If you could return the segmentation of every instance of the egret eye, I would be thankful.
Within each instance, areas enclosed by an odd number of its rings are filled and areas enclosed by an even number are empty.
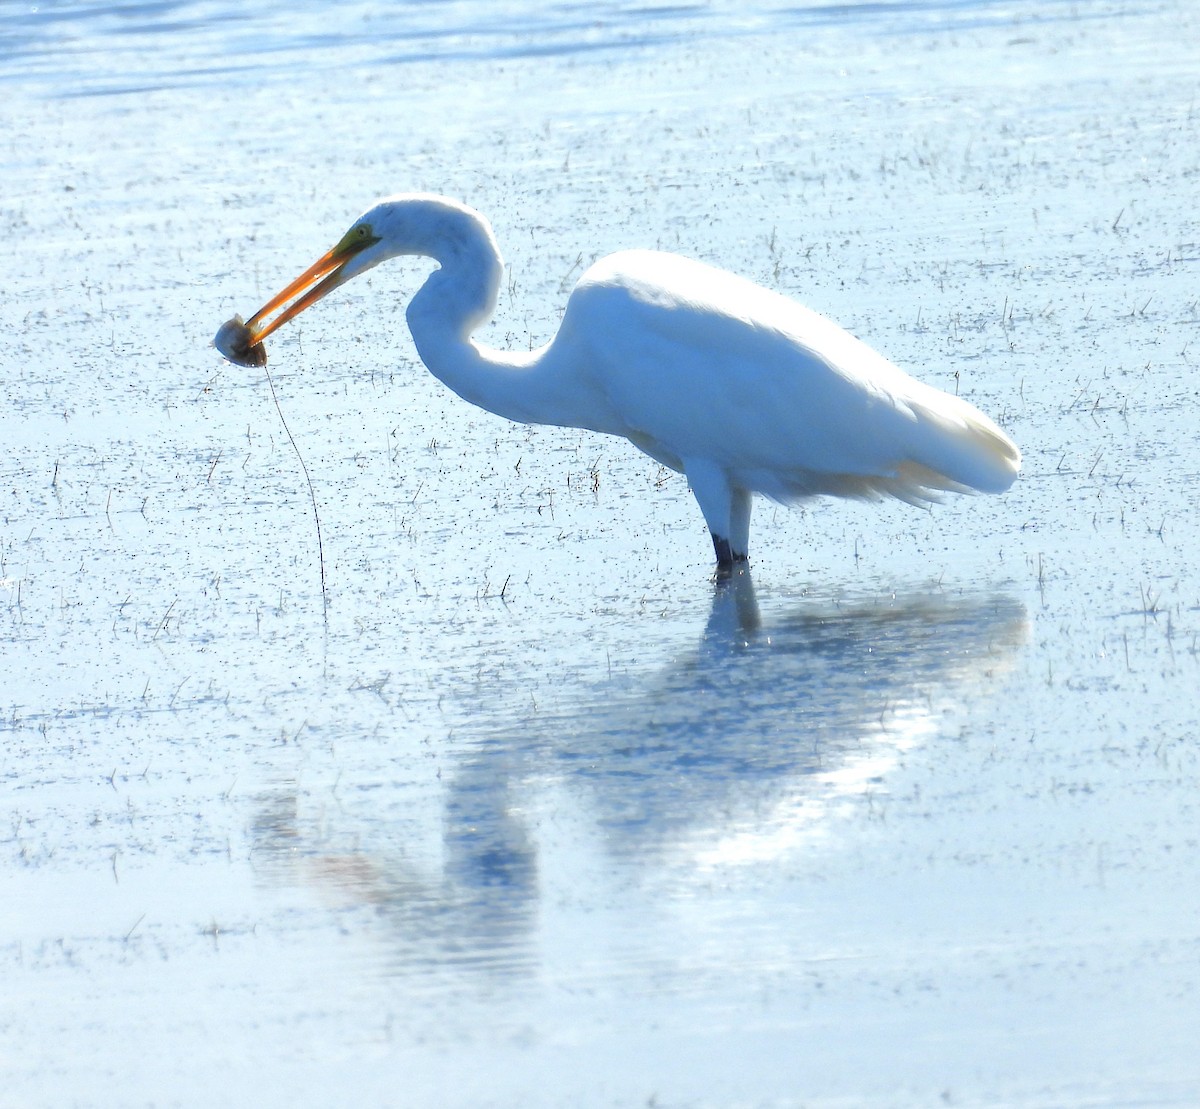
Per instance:
[[[379,237],[374,233],[372,224],[364,222],[352,225],[334,248],[334,252],[339,255],[353,254],[366,249],[379,241]]]

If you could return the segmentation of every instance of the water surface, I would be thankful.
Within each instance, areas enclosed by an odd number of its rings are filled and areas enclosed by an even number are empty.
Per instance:
[[[1197,19],[1187,4],[877,3],[834,5],[506,5],[85,4],[0,8],[6,274],[0,534],[0,869],[0,1071],[13,1104],[693,1105],[1192,1104],[1200,1100],[1195,686],[1200,666],[1195,402],[1197,109],[1186,96]],[[430,188],[469,200],[492,218],[509,270],[488,342],[523,348],[552,334],[572,280],[593,256],[626,246],[666,246],[751,276],[825,311],[923,379],[967,397],[998,419],[1025,450],[1024,475],[1005,497],[960,499],[925,514],[903,505],[756,506],[752,576],[714,584],[707,533],[686,486],[626,445],[570,429],[513,427],[452,397],[416,363],[402,315],[424,268],[398,262],[359,280],[279,334],[269,369],[318,506],[261,373],[228,367],[208,345],[219,321],[254,307],[327,248],[376,196]]]

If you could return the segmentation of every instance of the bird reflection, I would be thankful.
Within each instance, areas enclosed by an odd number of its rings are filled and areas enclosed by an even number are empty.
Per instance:
[[[436,967],[473,969],[494,978],[518,978],[530,962],[529,941],[537,910],[537,855],[514,794],[520,783],[516,775],[504,773],[497,762],[505,757],[497,751],[460,765],[445,805],[440,874],[412,858],[405,845],[394,845],[395,837],[385,837],[387,847],[365,849],[352,828],[330,833],[327,812],[319,819],[303,819],[295,782],[284,782],[262,795],[253,833],[260,873],[281,884],[298,883],[314,887],[326,901],[340,907],[371,909],[384,921],[391,950],[390,964],[398,974]],[[352,846],[340,846],[341,839],[350,839]]]
[[[856,601],[805,600],[780,619],[763,626],[751,577],[745,572],[717,585],[708,624],[699,644],[649,681],[639,681],[590,707],[582,727],[559,745],[561,758],[590,790],[595,821],[604,829],[609,850],[622,856],[661,853],[734,861],[720,846],[735,837],[756,839],[758,858],[772,841],[780,851],[795,842],[798,825],[819,833],[830,806],[852,794],[886,790],[886,773],[902,754],[935,734],[944,711],[963,702],[980,682],[1006,665],[1027,634],[1024,607],[1005,598],[873,597]],[[566,718],[543,727],[571,735],[572,720]]]
[[[264,798],[256,833],[262,852],[306,863],[306,880],[387,917],[397,968],[465,963],[489,974],[521,975],[529,963],[539,904],[539,832],[528,818],[530,797],[549,788],[573,800],[571,819],[593,830],[614,863],[687,875],[714,865],[747,865],[780,857],[835,829],[837,816],[853,798],[886,793],[889,772],[904,755],[937,735],[946,711],[962,704],[1011,662],[1028,635],[1024,607],[1005,597],[886,596],[855,599],[802,597],[782,616],[763,621],[751,576],[744,570],[716,583],[704,634],[657,674],[617,675],[575,691],[555,709],[515,721],[481,717],[447,781],[438,866],[417,867],[403,851],[334,850],[326,822],[305,827],[288,788]]]

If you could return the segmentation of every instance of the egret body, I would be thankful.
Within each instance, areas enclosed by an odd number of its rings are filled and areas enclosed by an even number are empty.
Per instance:
[[[994,422],[965,401],[915,380],[839,326],[795,301],[719,269],[669,253],[633,249],[606,257],[587,270],[571,293],[559,331],[547,345],[530,352],[497,351],[472,340],[472,332],[492,315],[502,280],[502,257],[485,218],[465,205],[436,195],[410,194],[382,200],[359,218],[336,246],[259,310],[222,349],[232,359],[260,365],[262,339],[345,281],[396,255],[421,255],[439,264],[409,303],[407,318],[417,351],[430,371],[465,400],[514,421],[573,426],[624,437],[662,464],[686,475],[711,533],[718,564],[725,569],[747,558],[753,492],[786,502],[819,495],[877,498],[888,494],[920,505],[947,491],[1001,492],[1011,485],[1020,467],[1020,451]]]

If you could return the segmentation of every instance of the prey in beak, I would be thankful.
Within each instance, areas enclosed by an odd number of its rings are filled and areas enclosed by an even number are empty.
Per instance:
[[[351,259],[379,241],[368,223],[358,223],[329,251],[266,303],[248,321],[237,315],[222,325],[212,343],[226,359],[238,365],[258,367],[266,364],[267,358],[263,340],[275,330],[345,282],[353,273],[346,270]],[[264,322],[270,314],[285,305],[271,322]]]

